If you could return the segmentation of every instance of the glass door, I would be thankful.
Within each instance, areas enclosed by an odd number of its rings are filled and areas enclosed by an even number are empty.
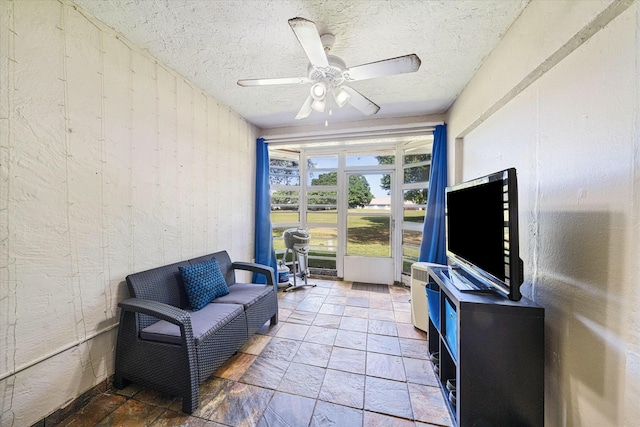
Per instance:
[[[392,284],[394,280],[393,234],[394,224],[392,204],[393,198],[392,190],[394,173],[390,171],[347,171],[344,182],[346,186],[344,206],[348,208],[343,211],[345,227],[346,241],[344,259],[344,279],[350,281],[385,284]]]

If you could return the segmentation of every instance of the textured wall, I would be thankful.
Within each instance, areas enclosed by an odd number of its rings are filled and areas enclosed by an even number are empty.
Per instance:
[[[640,344],[640,282],[638,258],[640,247],[638,192],[640,171],[638,144],[640,66],[638,62],[638,6],[633,4],[509,101],[468,132],[459,146],[459,174],[464,180],[512,166],[518,169],[519,192],[520,248],[525,264],[525,282],[522,293],[546,308],[546,424],[553,426],[636,426],[640,417]],[[467,104],[477,96],[487,108],[511,88],[503,86],[505,81],[518,82],[526,75],[507,53],[519,46],[529,49],[531,57],[544,60],[574,35],[564,31],[570,27],[576,32],[585,27],[609,6],[609,2],[543,2],[533,1],[503,41],[510,50],[497,49],[452,109],[449,119],[450,143],[484,112],[475,104]],[[545,23],[551,16],[562,21],[557,30],[551,32]],[[526,32],[525,28],[546,30]],[[555,40],[554,47],[547,40]]]
[[[70,3],[54,1],[1,1],[0,8],[0,389],[1,425],[30,425],[112,374],[119,300],[126,296],[124,278],[129,273],[227,248],[234,259],[251,260],[253,251],[253,198],[256,131],[240,117],[90,17],[83,16]]]

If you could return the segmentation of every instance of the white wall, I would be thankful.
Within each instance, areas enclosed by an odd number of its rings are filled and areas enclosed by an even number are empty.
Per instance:
[[[227,248],[233,259],[251,260],[253,253],[253,221],[256,129],[222,105],[95,20],[65,1],[0,1],[0,317],[0,426],[29,425],[51,413],[112,374],[119,301],[127,295],[124,279],[127,274]]]
[[[638,136],[640,93],[640,78],[638,26],[640,13],[636,2],[624,10],[632,2],[532,1],[449,111],[449,148],[458,169],[451,174],[465,180],[513,166],[518,170],[521,255],[525,262],[523,294],[546,308],[545,426],[637,426],[640,419],[640,281],[638,255],[640,251],[640,158]],[[529,73],[556,53],[563,56],[554,66],[535,76]],[[580,30],[593,34],[582,45],[562,48]],[[590,25],[614,17],[603,29],[591,31]]]

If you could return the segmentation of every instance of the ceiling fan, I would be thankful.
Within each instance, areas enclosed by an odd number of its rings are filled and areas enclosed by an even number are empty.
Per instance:
[[[324,112],[329,92],[338,106],[342,107],[348,103],[366,115],[369,116],[377,113],[380,107],[345,83],[375,78],[413,72],[419,69],[421,61],[417,55],[413,54],[388,59],[347,68],[345,62],[338,57],[329,54],[335,40],[334,35],[328,34],[320,35],[314,22],[300,17],[289,19],[289,24],[306,54],[309,60],[307,77],[250,79],[238,80],[237,84],[244,87],[269,85],[292,84],[304,84],[311,83],[310,93],[295,117],[297,120],[308,118],[312,111]]]

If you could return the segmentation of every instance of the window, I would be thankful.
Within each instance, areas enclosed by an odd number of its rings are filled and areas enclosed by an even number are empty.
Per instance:
[[[422,238],[422,232],[426,208],[431,161],[432,139],[427,142],[423,141],[419,144],[408,144],[404,149],[402,168],[403,174],[402,191],[403,197],[402,220],[402,274],[410,274],[410,265],[418,260],[420,245]]]
[[[285,248],[282,236],[284,231],[289,228],[300,226],[300,211],[299,207],[300,195],[300,167],[298,155],[293,156],[272,151],[270,154],[270,180],[271,198],[270,202],[271,206],[270,215],[273,231],[274,248],[277,254],[284,252]]]

